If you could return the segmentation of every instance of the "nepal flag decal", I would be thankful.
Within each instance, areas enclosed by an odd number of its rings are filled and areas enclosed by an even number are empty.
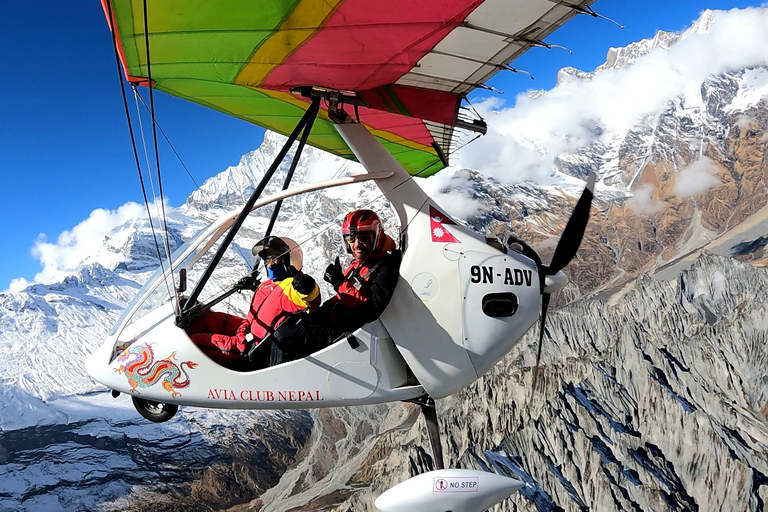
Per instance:
[[[445,225],[455,225],[455,222],[430,205],[430,223],[432,242],[455,243],[460,243],[445,227]]]

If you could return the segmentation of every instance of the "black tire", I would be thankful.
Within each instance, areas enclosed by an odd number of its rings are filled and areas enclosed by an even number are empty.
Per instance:
[[[161,423],[169,420],[175,415],[178,410],[178,405],[152,401],[143,399],[133,396],[132,399],[134,406],[139,413],[147,420],[157,423]]]

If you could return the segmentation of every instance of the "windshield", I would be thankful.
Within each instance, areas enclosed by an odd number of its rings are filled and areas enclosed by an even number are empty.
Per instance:
[[[304,272],[312,275],[322,288],[322,296],[327,299],[336,292],[322,280],[325,267],[339,255],[346,255],[342,240],[340,226],[341,220],[352,207],[343,203],[362,197],[354,191],[363,187],[376,192],[374,182],[343,186],[336,189],[309,192],[287,198],[282,207],[273,231],[275,236],[287,236],[300,244],[304,253]],[[172,281],[165,263],[165,279],[161,268],[157,269],[130,303],[113,328],[111,335],[117,335],[120,343],[132,341],[143,333],[143,329],[125,328],[165,304],[170,304],[173,296],[173,286],[179,284],[179,270],[186,269],[186,291],[183,295],[191,293],[216,253],[235,217],[230,212],[195,235],[173,253],[174,268]],[[232,289],[239,279],[251,272],[255,263],[264,266],[251,253],[251,249],[266,231],[274,207],[270,205],[255,210],[249,215],[211,275],[197,300],[204,304]],[[248,314],[251,293],[235,293],[216,306],[218,310],[244,317]],[[365,207],[377,210],[391,235],[397,239],[397,215],[386,200],[381,195]],[[172,308],[168,307],[165,314],[171,314]],[[266,279],[262,272],[261,279]]]
[[[154,307],[169,301],[169,292],[172,280],[168,279],[168,287],[162,284],[162,275],[168,271],[168,264],[165,260],[162,265],[156,269],[127,306],[113,327],[110,336],[115,335],[120,328],[124,327],[127,317],[131,316],[132,312],[136,311],[136,314],[131,317],[132,322],[144,315]],[[174,269],[174,282],[178,283],[179,259],[192,248],[198,246],[200,242],[208,237],[210,227],[203,229],[179,247],[172,255],[172,261],[176,262]],[[158,290],[148,296],[149,291],[158,286]],[[141,305],[141,311],[135,310]]]

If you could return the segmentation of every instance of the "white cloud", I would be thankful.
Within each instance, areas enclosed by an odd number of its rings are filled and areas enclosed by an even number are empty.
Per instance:
[[[754,121],[752,117],[746,115],[742,115],[735,121],[735,126],[739,128],[742,131],[747,130],[751,126]]]
[[[358,174],[366,170],[358,163],[343,159],[329,153],[323,153],[314,151],[304,158],[307,170],[305,177],[307,183],[328,180],[348,174]]]
[[[651,215],[659,211],[663,208],[663,203],[653,199],[652,195],[654,190],[653,185],[643,185],[643,186],[634,191],[632,197],[626,201],[627,206],[632,209],[635,213],[640,214]]]
[[[703,192],[720,184],[721,180],[716,176],[720,173],[712,160],[707,157],[702,157],[685,168],[678,172],[675,178],[675,183],[672,192],[681,197],[690,197]]]
[[[465,219],[487,210],[487,207],[481,199],[474,197],[476,193],[468,171],[454,169],[448,172],[441,172],[419,183],[426,193],[452,217],[460,219]]]
[[[478,169],[506,183],[532,180],[542,183],[551,179],[555,157],[564,152],[573,152],[584,145],[596,142],[607,142],[625,133],[642,119],[658,113],[668,100],[683,96],[687,105],[702,103],[700,85],[707,77],[736,69],[768,64],[765,49],[768,45],[768,10],[750,9],[715,12],[709,33],[688,33],[669,49],[658,48],[639,58],[630,67],[600,71],[588,81],[566,80],[545,94],[534,97],[519,94],[515,107],[510,107],[498,98],[484,101],[475,106],[488,123],[488,134],[456,153],[456,167]]]
[[[104,250],[104,238],[113,229],[130,221],[146,218],[146,206],[136,203],[130,202],[121,206],[116,210],[96,209],[83,221],[70,230],[62,232],[54,242],[49,242],[45,234],[40,234],[32,250],[32,255],[39,260],[43,270],[34,276],[34,282],[48,284],[59,281],[65,276],[74,272],[85,263],[98,262],[106,266],[112,264],[117,256]],[[13,281],[11,286],[20,286],[27,282],[21,278]],[[167,204],[165,212],[170,212]]]
[[[32,284],[23,278],[16,278],[11,281],[9,285],[8,291],[13,292],[20,292],[24,290],[28,286]]]

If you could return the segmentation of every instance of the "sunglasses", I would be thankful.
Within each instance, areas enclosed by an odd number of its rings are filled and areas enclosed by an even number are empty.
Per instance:
[[[343,235],[345,242],[351,243],[357,241],[367,244],[372,244],[375,238],[375,233],[369,232],[360,232],[358,233],[352,233]]]

